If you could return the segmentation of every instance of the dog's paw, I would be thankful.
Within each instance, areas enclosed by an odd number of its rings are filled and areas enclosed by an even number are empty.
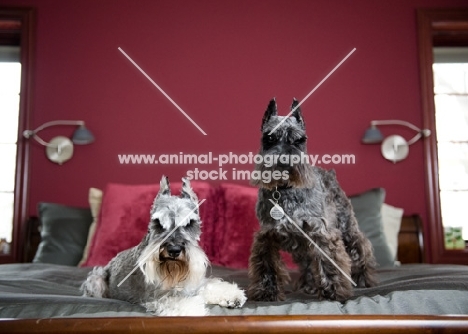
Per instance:
[[[201,292],[201,294],[207,304],[214,304],[219,305],[223,307],[230,308],[239,308],[243,306],[247,299],[243,290],[239,289],[237,285],[232,283],[225,282],[218,280],[213,280],[207,284]]]
[[[251,283],[248,288],[247,292],[247,296],[249,300],[256,301],[261,301],[270,302],[281,301],[285,300],[284,290],[275,284],[273,284],[271,279],[265,279],[260,283]]]
[[[108,285],[106,281],[107,273],[103,267],[94,267],[92,271],[88,275],[87,279],[83,283],[79,289],[83,292],[83,296],[87,297],[85,296],[100,298],[109,298],[109,289]]]
[[[307,294],[312,295],[316,295],[318,291],[319,290],[316,287],[312,286],[305,285],[307,286],[304,286],[299,289],[298,290]]]
[[[223,307],[230,308],[240,308],[243,306],[247,299],[243,290],[237,289],[232,291],[230,292],[232,293],[228,293],[228,296],[224,296],[217,304]]]
[[[259,289],[249,288],[247,295],[248,299],[254,301],[272,302],[285,300],[285,296],[284,293],[280,292],[276,289]]]
[[[143,304],[144,308],[146,306],[147,312],[157,316],[203,316],[208,315],[208,311],[205,307],[205,303],[202,297],[198,296],[194,296],[190,297],[165,297],[159,300]]]

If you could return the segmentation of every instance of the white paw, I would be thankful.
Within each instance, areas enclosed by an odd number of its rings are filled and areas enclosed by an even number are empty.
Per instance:
[[[162,299],[152,302],[145,303],[143,306],[145,306],[148,312],[158,316],[203,316],[208,315],[208,311],[205,307],[205,303],[202,297],[198,296],[191,297],[163,297]]]
[[[215,304],[219,305],[223,307],[232,308],[239,308],[243,306],[247,299],[243,290],[239,289],[237,285],[232,283],[224,282],[220,280],[216,279],[212,279],[203,289],[200,294],[204,299],[207,304]]]

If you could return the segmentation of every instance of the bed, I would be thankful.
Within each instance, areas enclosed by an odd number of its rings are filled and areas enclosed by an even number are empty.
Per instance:
[[[40,218],[30,219],[24,260],[34,262],[0,265],[0,333],[50,333],[133,332],[137,333],[162,332],[167,333],[194,332],[207,333],[228,332],[329,332],[423,332],[468,332],[468,266],[452,265],[433,265],[424,263],[423,231],[420,216],[407,214],[399,220],[395,243],[395,257],[399,260],[393,265],[382,265],[378,270],[380,282],[377,287],[366,289],[356,289],[354,297],[344,303],[320,300],[287,287],[286,300],[281,302],[248,302],[241,309],[228,309],[210,305],[210,317],[155,317],[145,312],[144,307],[117,300],[81,297],[79,288],[92,266],[103,262],[121,247],[127,247],[122,240],[112,243],[117,235],[125,235],[125,242],[134,243],[144,232],[148,204],[158,189],[158,185],[144,185],[136,186],[109,184],[100,196],[96,195],[97,189],[90,190],[90,208],[72,208],[50,203],[40,203],[38,210]],[[212,263],[208,274],[236,283],[244,288],[248,285],[246,263],[253,234],[258,224],[252,211],[255,200],[255,189],[237,185],[224,184],[216,186],[197,182],[193,187],[200,198],[207,198],[206,205],[200,212],[204,223],[201,243]],[[371,222],[373,226],[382,219],[382,208],[385,192],[381,189],[374,189],[351,198],[359,222]],[[73,260],[53,254],[63,247],[71,247],[69,253],[77,251]],[[62,244],[44,245],[58,230]],[[85,236],[84,244],[78,247],[72,245],[79,233]],[[298,275],[290,260],[285,256],[292,278]],[[76,231],[59,231],[72,223]],[[122,230],[130,221],[134,222],[130,229]],[[75,227],[82,221],[87,222],[79,228]],[[368,231],[372,243],[375,237]],[[364,231],[369,227],[359,225]],[[375,250],[381,246],[373,243]],[[86,256],[83,248],[88,248]]]

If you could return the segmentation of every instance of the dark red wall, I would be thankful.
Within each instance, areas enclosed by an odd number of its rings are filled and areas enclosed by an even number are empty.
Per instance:
[[[0,0],[0,5],[31,6],[37,8],[37,17],[34,103],[31,126],[36,127],[47,121],[59,119],[82,119],[95,134],[96,143],[86,146],[75,146],[74,158],[60,167],[46,159],[43,147],[32,143],[30,196],[29,200],[30,212],[34,213],[38,201],[49,201],[86,206],[88,187],[104,187],[108,182],[131,183],[156,183],[163,173],[178,180],[193,166],[179,165],[120,165],[116,155],[128,153],[203,153],[254,152],[258,151],[261,117],[270,98],[276,96],[281,115],[287,114],[293,96],[302,99],[353,47],[358,49],[302,106],[309,137],[308,152],[324,154],[346,153],[356,155],[356,165],[333,165],[346,192],[352,194],[374,187],[384,187],[387,191],[387,203],[405,208],[406,213],[419,213],[426,218],[426,201],[422,142],[411,146],[409,159],[395,165],[381,158],[379,146],[362,145],[359,140],[371,119],[401,119],[422,126],[417,45],[416,8],[466,6],[466,1],[448,0],[421,1],[415,0],[385,1],[364,0],[342,1],[149,1],[118,0],[114,1]],[[161,94],[119,51],[122,47],[209,135],[204,136],[177,110]],[[42,132],[45,139],[61,134],[70,135],[73,129],[65,127]],[[401,128],[382,128],[385,134],[398,133],[409,139],[413,134]],[[237,167],[252,170],[251,165]],[[216,166],[198,166],[210,170]]]

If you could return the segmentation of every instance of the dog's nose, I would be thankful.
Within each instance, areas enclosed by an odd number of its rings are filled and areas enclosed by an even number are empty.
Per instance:
[[[178,245],[168,245],[167,248],[167,252],[169,256],[173,258],[177,258],[179,256],[183,249],[183,247]]]
[[[289,163],[290,155],[285,154],[281,154],[283,155],[280,155],[277,162],[277,166],[279,167],[286,168],[290,166],[290,161]]]

